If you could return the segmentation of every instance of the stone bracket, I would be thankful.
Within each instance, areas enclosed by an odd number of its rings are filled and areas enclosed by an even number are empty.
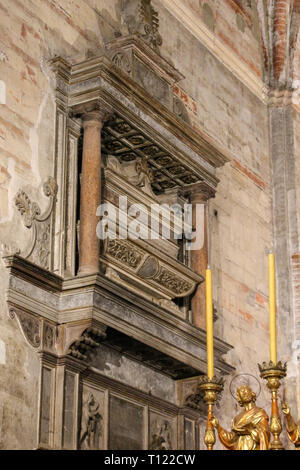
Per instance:
[[[37,352],[53,353],[60,357],[69,356],[88,363],[94,350],[100,346],[100,343],[106,339],[106,326],[92,321],[84,321],[80,323],[73,324],[73,323],[57,326],[36,315],[32,314],[9,303],[9,307],[8,314],[10,319],[16,319],[19,325],[25,339]]]
[[[12,320],[16,319],[25,338],[28,343],[35,349],[39,351],[55,352],[56,334],[56,326],[36,316],[23,310],[9,303],[9,316]]]

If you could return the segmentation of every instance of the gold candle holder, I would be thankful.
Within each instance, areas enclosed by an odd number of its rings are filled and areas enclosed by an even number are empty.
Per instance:
[[[223,390],[224,386],[223,378],[218,378],[214,377],[211,379],[206,376],[202,376],[199,381],[199,388],[204,394],[204,400],[208,406],[207,419],[206,429],[204,441],[208,450],[213,450],[216,441],[215,430],[213,425],[211,421],[213,417],[213,409],[215,404]]]
[[[270,429],[273,436],[273,440],[271,443],[271,450],[283,450],[284,448],[282,443],[280,439],[280,435],[282,431],[282,425],[279,411],[278,402],[278,391],[281,385],[281,381],[286,375],[287,369],[287,365],[280,362],[276,364],[271,361],[268,363],[264,362],[262,365],[258,365],[260,372],[260,376],[267,381],[267,386],[271,393],[271,418]]]

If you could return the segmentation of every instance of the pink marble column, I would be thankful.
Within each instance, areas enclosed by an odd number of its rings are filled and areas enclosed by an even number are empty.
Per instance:
[[[79,258],[79,275],[85,275],[97,273],[99,270],[99,255],[100,243],[96,233],[96,230],[99,219],[96,215],[97,208],[101,203],[101,131],[104,123],[108,116],[107,111],[98,110],[87,112],[82,115],[84,132],[82,162],[81,185],[80,210],[80,235]]]
[[[190,196],[190,200],[193,206],[193,229],[196,229],[196,204],[204,204],[204,218],[203,222],[204,238],[204,243],[202,248],[198,250],[191,250],[191,267],[194,272],[201,275],[205,279],[205,275],[208,264],[208,237],[207,214],[207,208],[208,200],[215,195],[214,190],[204,183],[197,183],[191,187],[189,192]],[[199,328],[206,329],[206,292],[205,280],[197,287],[192,300],[192,312],[193,324]]]

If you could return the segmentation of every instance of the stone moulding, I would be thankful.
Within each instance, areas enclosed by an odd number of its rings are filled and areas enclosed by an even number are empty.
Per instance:
[[[182,364],[204,374],[206,367],[206,334],[170,312],[153,303],[131,292],[107,278],[95,275],[65,280],[34,264],[17,256],[11,256],[4,259],[10,275],[10,281],[7,293],[7,301],[11,319],[16,318],[27,341],[40,353],[49,353],[57,358],[68,358],[83,364],[88,364],[91,352],[105,339],[107,328],[118,331],[127,337],[143,343]],[[226,343],[216,338],[215,345],[215,360],[216,372],[224,374],[231,373],[233,368],[222,359],[222,355],[227,353],[232,347]]]

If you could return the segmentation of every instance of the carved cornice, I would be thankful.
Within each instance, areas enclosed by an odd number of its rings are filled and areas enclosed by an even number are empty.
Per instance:
[[[102,276],[93,275],[63,280],[59,277],[17,256],[6,259],[10,272],[10,279],[7,297],[9,308],[18,309],[26,320],[31,316],[31,320],[37,325],[36,331],[40,331],[39,336],[42,342],[39,347],[37,337],[33,343],[38,352],[51,352],[59,358],[70,357],[70,347],[83,336],[84,331],[92,327],[105,333],[106,327],[120,331],[125,335],[151,347],[165,355],[204,373],[206,366],[206,333],[183,320],[150,301]],[[224,374],[231,373],[234,369],[222,360],[222,356],[230,350],[231,346],[215,337],[215,362],[216,370]],[[55,328],[55,349],[53,350],[51,338],[54,336],[46,329],[47,324]],[[81,361],[73,357],[73,361]]]
[[[230,153],[212,138],[204,132],[193,130],[191,126],[178,117],[174,111],[174,105],[172,83],[174,70],[164,70],[162,65],[156,62],[156,57],[147,58],[147,50],[144,54],[140,51],[138,38],[119,38],[126,41],[126,49],[122,46],[121,50],[132,62],[134,57],[138,57],[142,65],[146,82],[141,81],[139,76],[124,74],[115,65],[111,60],[119,50],[115,44],[108,47],[106,54],[110,55],[111,59],[103,55],[99,57],[89,59],[79,64],[72,65],[69,77],[65,81],[63,86],[61,75],[57,69],[60,65],[58,58],[55,59],[55,70],[60,81],[57,86],[57,100],[67,100],[70,108],[76,113],[80,112],[80,107],[85,103],[95,103],[99,99],[119,113],[127,120],[149,135],[155,133],[154,141],[158,140],[159,134],[155,129],[158,125],[161,129],[161,134],[164,143],[178,150],[182,160],[202,172],[204,179],[213,184],[218,181],[214,173],[214,168],[221,166],[231,159]],[[134,47],[139,50],[140,55],[132,52]],[[155,92],[162,87],[162,89],[156,97]],[[165,97],[163,102],[160,93]],[[132,66],[132,71],[136,68]],[[148,46],[142,43],[144,47]],[[153,79],[156,85],[152,83]]]

